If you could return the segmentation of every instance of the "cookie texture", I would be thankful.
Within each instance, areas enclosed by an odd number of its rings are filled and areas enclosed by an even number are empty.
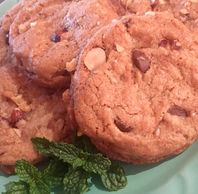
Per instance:
[[[9,64],[5,64],[7,65],[0,67],[1,82],[0,87],[0,106],[1,104],[0,113],[0,165],[14,165],[17,159],[25,159],[34,163],[41,159],[37,152],[35,151],[31,142],[31,138],[36,137],[44,137],[51,140],[58,141],[64,141],[68,142],[70,137],[69,124],[66,109],[61,99],[62,93],[47,90],[39,87],[30,80],[25,77],[21,71],[20,72],[15,68]]]
[[[198,1],[196,0],[160,0],[156,0],[154,1],[153,2],[153,7],[152,7],[154,11],[168,11],[174,15],[174,16],[185,24],[192,30],[196,30],[198,23]]]
[[[82,52],[77,70],[72,81],[72,88],[75,117],[79,127],[80,132],[89,136],[95,145],[108,156],[114,159],[137,164],[153,163],[182,152],[196,140],[198,136],[198,68],[198,45],[189,29],[178,20],[165,13],[156,13],[155,15],[135,16],[135,15],[124,17],[120,21],[114,22],[101,29],[90,41]]]
[[[0,29],[0,42],[1,46],[0,51],[0,75],[1,79],[0,84],[0,167],[7,173],[13,172],[13,166],[17,160],[22,159],[35,163],[41,160],[41,156],[35,151],[31,142],[31,138],[36,137],[44,137],[56,141],[62,141],[69,142],[71,135],[69,119],[65,105],[68,102],[66,98],[63,103],[62,96],[62,91],[43,88],[37,85],[32,79],[28,78],[25,70],[22,70],[20,62],[16,59],[12,53],[7,40],[7,29],[9,29],[10,22],[14,16],[16,7],[7,14],[7,15],[2,18]],[[13,15],[13,17],[9,16]]]
[[[9,32],[10,26],[14,20],[15,16],[16,18],[17,13],[21,7],[21,4],[19,3],[11,9],[1,18],[0,19],[0,51],[0,65],[4,64],[4,60],[5,62],[7,55],[8,57],[8,52],[10,51],[9,44]]]
[[[25,4],[18,14],[10,29],[10,44],[12,47],[14,53],[28,72],[32,79],[34,79],[41,83],[51,87],[56,87],[69,86],[70,82],[70,74],[75,70],[77,58],[81,48],[85,45],[88,39],[102,26],[110,22],[110,21],[118,16],[117,11],[119,11],[118,7],[109,0],[89,0],[71,1],[59,0],[55,1],[49,0],[42,0],[36,1],[32,0]]]
[[[120,4],[124,7],[123,8],[130,13],[137,14],[137,15],[141,15],[148,11],[151,11],[152,3],[152,1],[148,0],[119,0]]]

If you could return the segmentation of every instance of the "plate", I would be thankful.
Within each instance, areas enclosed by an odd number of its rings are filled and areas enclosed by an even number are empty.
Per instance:
[[[196,143],[183,153],[178,156],[158,164],[152,165],[143,166],[139,166],[127,165],[123,164],[128,178],[128,184],[126,188],[121,190],[117,192],[111,192],[111,194],[197,194],[198,184],[198,143]],[[17,3],[17,0],[8,0],[0,4],[0,17],[10,8]],[[4,192],[4,185],[10,181],[17,180],[16,176],[7,177],[0,173],[0,192]],[[88,194],[105,194],[110,193],[105,191],[96,184],[96,186],[92,186]]]

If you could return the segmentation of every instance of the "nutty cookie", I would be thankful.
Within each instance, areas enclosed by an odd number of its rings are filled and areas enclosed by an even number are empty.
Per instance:
[[[198,57],[198,46],[189,30],[180,21],[175,19],[164,13],[156,13],[155,15],[137,16],[134,15],[126,17],[105,27],[94,36],[82,52],[77,70],[74,76],[72,84],[75,117],[78,124],[80,132],[89,136],[99,149],[112,158],[131,163],[135,163],[139,164],[156,162],[171,156],[181,153],[197,139],[198,135]]]
[[[57,92],[37,86],[33,81],[27,78],[21,70],[19,71],[14,64],[16,60],[12,59],[5,64],[1,65],[0,70],[0,75],[1,79],[0,86],[0,165],[14,165],[17,159],[24,159],[34,163],[42,159],[35,150],[31,142],[31,138],[36,137],[44,137],[56,141],[63,141],[69,142],[71,130],[70,130],[68,118],[66,109],[62,100],[62,92],[57,90]]]
[[[11,26],[10,33],[10,44],[13,48],[14,53],[29,73],[32,78],[48,86],[52,87],[69,85],[70,81],[70,73],[74,71],[75,69],[77,57],[80,49],[93,34],[104,25],[110,22],[118,16],[117,11],[117,7],[109,0],[86,0],[74,1],[56,0],[58,1],[50,0],[40,0],[35,1],[31,0],[32,4],[24,5],[22,9]]]

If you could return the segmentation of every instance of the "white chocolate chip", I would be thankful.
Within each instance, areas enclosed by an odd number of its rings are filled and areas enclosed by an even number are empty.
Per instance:
[[[144,14],[147,16],[155,16],[155,12],[151,11],[148,11]]]
[[[106,63],[106,54],[104,50],[100,48],[94,48],[88,52],[84,59],[84,63],[87,68],[91,71],[95,69],[99,66],[105,63]]]
[[[71,61],[66,63],[66,69],[68,72],[72,72],[76,70],[76,63],[77,63],[75,58],[74,57]]]
[[[30,27],[35,27],[37,24],[37,22],[31,22],[30,25]]]
[[[184,15],[188,15],[189,13],[190,12],[186,9],[181,9],[180,12],[180,14]]]
[[[178,41],[176,41],[175,44],[176,47],[180,48],[182,46],[180,42]]]
[[[151,5],[152,4],[155,4],[156,2],[156,0],[150,0]]]
[[[113,24],[119,21],[117,19],[113,19],[112,22]]]
[[[116,50],[120,53],[124,51],[124,49],[121,45],[117,44],[116,45]]]
[[[161,132],[160,128],[157,128],[155,132],[155,135],[159,137]]]

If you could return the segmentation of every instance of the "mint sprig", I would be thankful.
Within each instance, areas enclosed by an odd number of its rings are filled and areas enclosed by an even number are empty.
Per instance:
[[[43,155],[51,157],[49,164],[45,169],[41,170],[37,168],[28,162],[24,160],[17,161],[15,170],[20,180],[17,182],[13,182],[8,185],[5,194],[50,194],[51,190],[59,186],[64,189],[64,193],[69,194],[82,194],[89,190],[90,185],[89,182],[93,179],[88,179],[93,177],[98,176],[106,189],[109,191],[116,191],[125,187],[127,183],[127,180],[123,168],[116,163],[111,161],[96,150],[95,146],[93,146],[88,138],[81,137],[81,138],[76,140],[74,145],[72,144],[58,143],[52,142],[44,138],[37,138],[31,139],[36,149]]]
[[[57,157],[58,159],[63,161],[73,166],[73,168],[77,168],[82,167],[82,169],[88,172],[92,172],[97,174],[101,174],[105,172],[110,168],[111,162],[108,158],[104,157],[101,153],[94,154],[83,151],[83,150],[76,147],[72,144],[58,143],[51,142],[43,138],[33,138],[32,141],[37,150],[42,154],[50,156]]]

